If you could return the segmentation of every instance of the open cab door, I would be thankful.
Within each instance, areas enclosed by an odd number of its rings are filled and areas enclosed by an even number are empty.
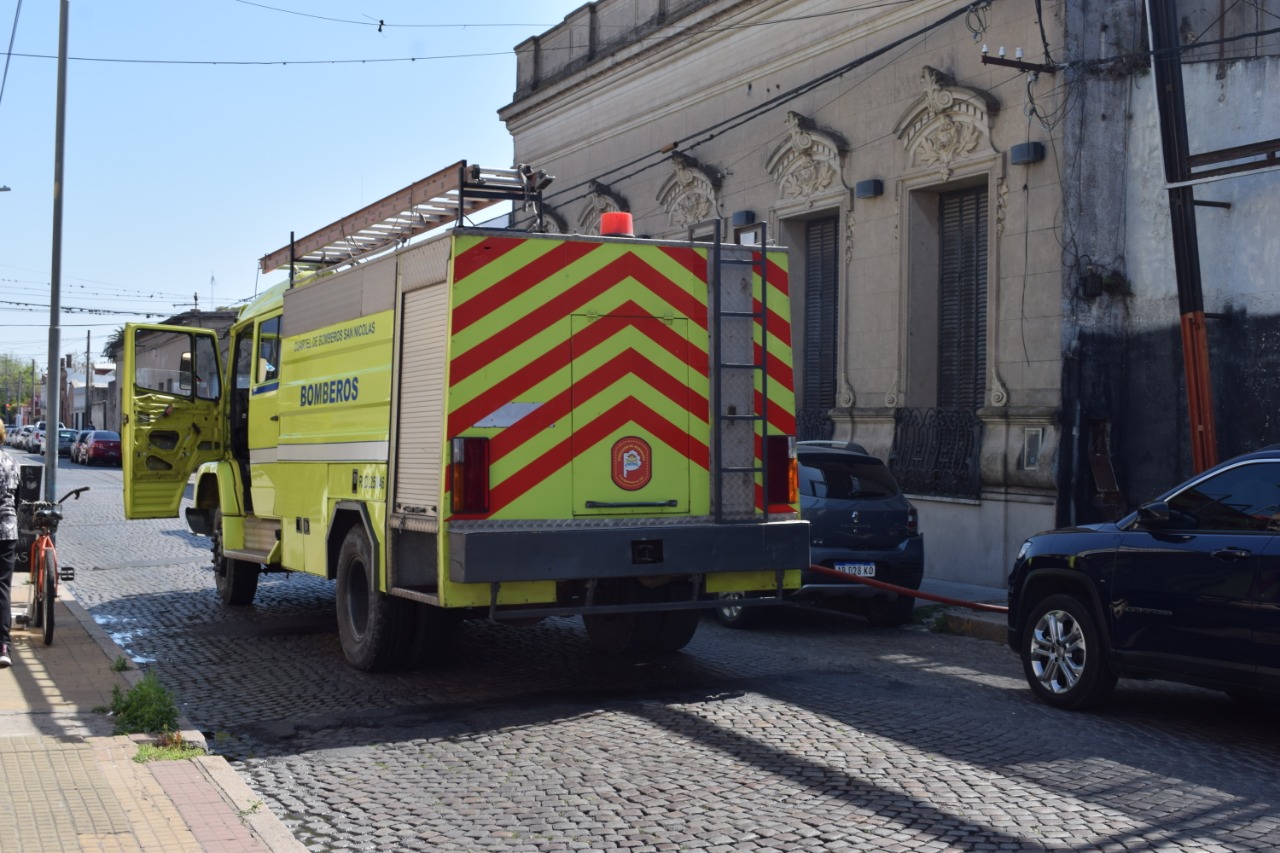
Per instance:
[[[122,391],[122,450],[125,514],[128,519],[176,517],[190,477],[202,463],[220,459],[225,453],[227,425],[223,407],[222,374],[215,331],[179,326],[128,324],[125,330],[123,376],[119,378]]]

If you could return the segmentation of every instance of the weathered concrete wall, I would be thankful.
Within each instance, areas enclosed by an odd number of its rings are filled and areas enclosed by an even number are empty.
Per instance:
[[[1116,234],[1123,235],[1122,264],[1104,265],[1112,277],[1094,283],[1092,292],[1067,273],[1064,348],[1079,340],[1079,358],[1066,360],[1064,377],[1077,370],[1083,424],[1103,419],[1111,424],[1111,455],[1126,509],[1156,495],[1192,473],[1176,279],[1153,76],[1139,74],[1114,99],[1128,104],[1121,163],[1103,163],[1093,169],[1124,188],[1097,198],[1099,215],[1088,230],[1089,216],[1079,215],[1076,246],[1112,246]],[[1280,419],[1273,406],[1280,388],[1280,241],[1274,225],[1280,193],[1280,172],[1250,173],[1196,187],[1196,199],[1229,203],[1231,208],[1197,207],[1196,215],[1205,311],[1222,317],[1209,320],[1209,351],[1220,459],[1280,441]],[[1280,137],[1280,61],[1267,57],[1224,63],[1209,62],[1183,66],[1190,149],[1202,152]],[[1093,479],[1084,465],[1075,492],[1081,521],[1115,515],[1093,507]]]

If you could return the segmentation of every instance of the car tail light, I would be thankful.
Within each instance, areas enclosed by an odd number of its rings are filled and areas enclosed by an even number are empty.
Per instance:
[[[787,435],[772,435],[767,437],[768,481],[769,485],[768,504],[795,504],[799,497],[798,474],[798,465],[795,436]]]
[[[487,438],[452,438],[451,444],[450,482],[451,494],[451,508],[453,513],[483,513],[488,511],[489,499],[489,447]]]
[[[907,513],[907,531],[909,535],[916,535],[919,531],[918,514],[915,507],[909,505]]]

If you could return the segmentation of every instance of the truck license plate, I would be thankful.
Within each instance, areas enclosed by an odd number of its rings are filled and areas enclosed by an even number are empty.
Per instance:
[[[860,577],[874,577],[876,572],[876,567],[874,563],[835,563],[835,569],[840,572]]]

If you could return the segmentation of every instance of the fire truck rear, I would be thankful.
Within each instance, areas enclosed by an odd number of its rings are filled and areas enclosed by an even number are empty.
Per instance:
[[[798,513],[786,254],[778,248],[461,227],[462,216],[505,198],[540,207],[533,171],[487,172],[461,162],[262,259],[264,272],[287,266],[290,277],[244,309],[224,345],[212,330],[133,324],[126,331],[124,458],[128,518],[176,517],[192,476],[188,525],[211,539],[216,589],[226,605],[250,604],[264,574],[301,571],[335,580],[341,647],[352,665],[368,671],[417,666],[441,656],[460,615],[517,622],[580,614],[592,645],[613,653],[675,651],[690,642],[702,611],[722,592],[793,590],[808,559],[808,530]]]

